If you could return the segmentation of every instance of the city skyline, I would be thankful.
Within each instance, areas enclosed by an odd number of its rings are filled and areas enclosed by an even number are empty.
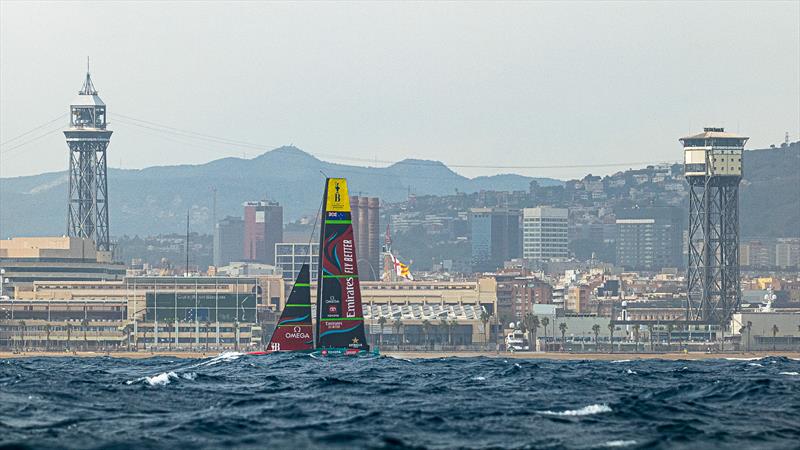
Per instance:
[[[3,142],[64,114],[82,79],[88,53],[97,89],[109,105],[109,124],[118,137],[109,148],[110,167],[136,168],[183,163],[197,164],[228,156],[249,157],[291,143],[323,159],[346,158],[376,167],[407,158],[439,159],[467,177],[510,172],[531,176],[577,178],[588,172],[606,174],[635,164],[680,161],[680,147],[675,138],[709,126],[720,126],[752,136],[747,148],[762,148],[782,142],[785,131],[796,141],[800,114],[796,98],[800,97],[798,5],[793,3],[657,6],[609,4],[517,4],[496,8],[485,5],[350,5],[306,7],[299,5],[206,6],[180,9],[176,4],[154,7],[3,3],[0,85]],[[3,147],[1,176],[8,177],[63,170],[66,148],[60,136],[67,117]],[[66,30],[75,19],[104,22],[112,32],[92,43]],[[233,143],[158,131],[142,121],[248,143]],[[165,31],[165,17],[175,17],[180,10],[186,29]],[[588,169],[600,153],[603,162],[622,166]],[[347,16],[352,26],[344,30],[333,25],[339,16]],[[23,146],[15,146],[52,128],[53,132]],[[245,21],[233,34],[223,31]],[[223,26],[211,27],[210,16]],[[204,52],[221,56],[202,58]]]

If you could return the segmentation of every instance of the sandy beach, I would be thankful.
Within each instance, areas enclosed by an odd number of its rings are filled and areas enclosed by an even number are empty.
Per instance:
[[[459,357],[463,358],[478,357],[532,359],[571,360],[629,360],[652,359],[677,360],[698,360],[731,358],[740,359],[756,359],[771,356],[792,358],[800,360],[800,352],[774,352],[768,351],[743,353],[739,352],[713,353],[696,352],[682,353],[580,353],[538,352],[497,353],[493,352],[460,352],[438,351],[424,352],[384,351],[380,354],[391,357],[406,359],[426,359],[452,357]],[[105,357],[138,359],[154,357],[197,358],[210,358],[220,354],[216,352],[183,352],[169,351],[149,352],[141,351],[139,352],[78,352],[74,353],[60,352],[28,352],[22,353],[0,352],[0,359],[42,357]]]

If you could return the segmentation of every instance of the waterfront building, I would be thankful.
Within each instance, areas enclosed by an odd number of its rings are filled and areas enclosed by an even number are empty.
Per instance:
[[[244,225],[243,254],[244,260],[268,264],[275,264],[274,248],[276,243],[283,242],[283,208],[277,202],[267,201],[244,202]]]
[[[124,264],[112,262],[111,252],[96,249],[95,243],[91,239],[75,237],[20,237],[0,241],[0,269],[4,269],[3,291],[8,293],[17,287],[29,286],[35,281],[113,280],[122,280],[126,272]]]
[[[229,216],[215,224],[214,230],[213,253],[213,266],[218,267],[225,266],[231,262],[244,260],[244,222],[242,218],[238,217]]]
[[[569,228],[568,223],[569,209],[543,206],[534,208],[524,208],[523,213],[523,221],[522,258],[537,261],[546,261],[551,259],[566,258],[569,254],[568,247],[569,241],[568,234]]]
[[[475,208],[470,210],[471,246],[473,271],[484,272],[493,271],[503,266],[505,261],[520,257],[521,248],[520,239],[520,211],[498,208]]]

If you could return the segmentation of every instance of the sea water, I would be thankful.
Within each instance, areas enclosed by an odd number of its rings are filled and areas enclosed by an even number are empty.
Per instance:
[[[789,359],[674,361],[570,361],[487,358],[451,358],[408,360],[390,358],[316,358],[298,354],[256,356],[228,353],[213,358],[192,360],[161,357],[145,359],[81,358],[28,358],[0,360],[0,446],[14,448],[511,448],[800,448],[800,361]]]

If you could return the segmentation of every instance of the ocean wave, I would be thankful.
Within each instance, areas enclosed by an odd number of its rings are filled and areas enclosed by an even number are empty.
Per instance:
[[[623,359],[619,360],[614,360],[608,361],[611,363],[622,363],[631,362],[631,360],[629,359]]]
[[[626,372],[628,374],[638,374],[637,372],[630,369],[627,369]]]
[[[173,379],[178,379],[178,375],[174,372],[170,371],[171,372],[166,372],[150,377],[144,377],[144,381],[148,384],[152,386],[161,386],[169,384]]]
[[[796,372],[781,372],[778,374],[783,375],[796,376],[800,376],[800,373]]]
[[[562,416],[585,416],[597,414],[601,413],[612,412],[612,409],[608,406],[604,404],[592,404],[579,409],[574,410],[558,411],[539,411],[539,413],[547,415]]]
[[[732,361],[754,361],[761,360],[766,358],[768,357],[760,357],[744,358],[730,357],[726,357],[725,360]]]
[[[761,367],[763,367],[763,365],[758,363],[748,363],[748,366]]]
[[[602,444],[603,447],[616,448],[621,447],[625,447],[629,446],[634,445],[638,442],[634,440],[611,440],[613,441],[608,441]]]

